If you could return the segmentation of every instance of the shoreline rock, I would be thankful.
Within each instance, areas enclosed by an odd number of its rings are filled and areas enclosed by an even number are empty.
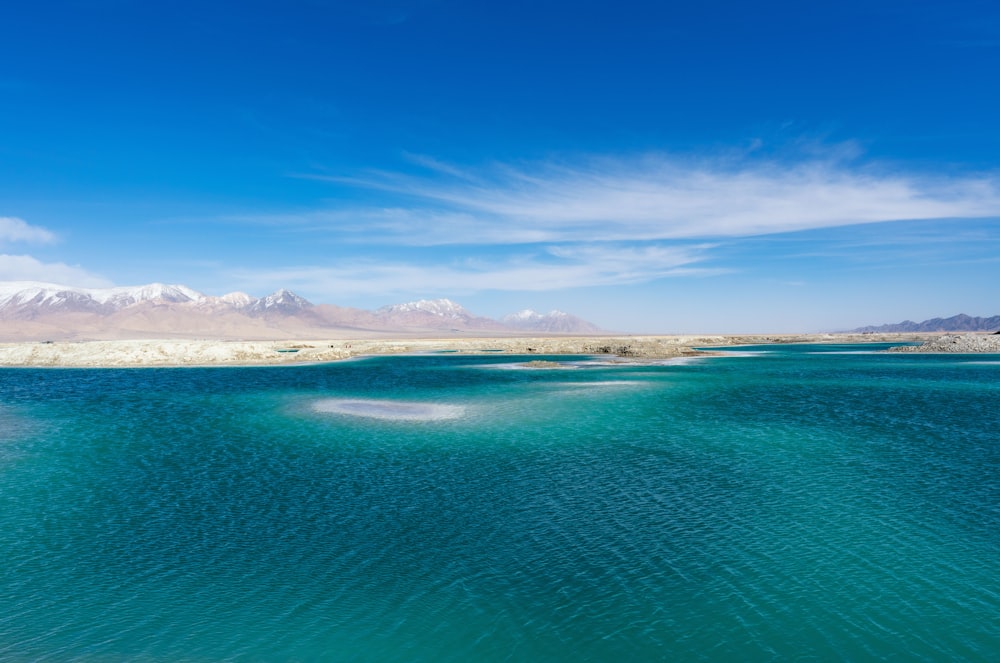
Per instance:
[[[888,352],[905,353],[1000,353],[1000,336],[993,334],[970,334],[957,335],[948,334],[926,341],[918,346],[900,346],[888,348]]]

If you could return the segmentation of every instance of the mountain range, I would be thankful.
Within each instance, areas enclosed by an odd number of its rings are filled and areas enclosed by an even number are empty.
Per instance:
[[[217,297],[206,295],[183,285],[151,284],[136,287],[82,288],[44,282],[0,282],[0,340],[65,340],[174,337],[262,339],[369,336],[378,337],[405,334],[426,335],[467,332],[488,332],[492,334],[545,333],[589,334],[602,332],[596,325],[558,310],[544,315],[527,309],[498,320],[473,314],[449,299],[422,300],[383,307],[373,311],[324,304],[316,305],[284,288],[259,299],[238,291]]]
[[[921,332],[990,332],[1000,330],[1000,315],[989,317],[975,317],[963,314],[959,314],[948,318],[933,318],[922,322],[904,321],[899,323],[862,327],[851,331],[859,333],[898,333]]]

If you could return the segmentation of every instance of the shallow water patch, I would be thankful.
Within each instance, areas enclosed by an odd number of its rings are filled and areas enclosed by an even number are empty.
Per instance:
[[[529,362],[503,363],[478,364],[465,366],[469,368],[496,370],[514,370],[535,371],[558,370],[567,370],[579,368],[576,363],[562,362],[544,362],[536,360]]]
[[[577,382],[569,381],[564,381],[549,383],[549,386],[568,388],[579,388],[584,389],[588,388],[615,387],[628,386],[626,387],[645,386],[649,382],[633,380],[595,380],[593,381],[581,381]]]
[[[369,399],[346,399],[332,398],[315,401],[312,405],[312,410],[319,413],[395,421],[436,421],[456,419],[465,415],[465,408],[461,406],[436,403],[413,402]]]

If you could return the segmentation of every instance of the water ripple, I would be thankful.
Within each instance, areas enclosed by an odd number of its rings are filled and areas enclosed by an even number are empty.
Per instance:
[[[935,365],[931,371],[875,355],[790,355],[777,351],[765,358],[719,359],[686,367],[598,368],[572,373],[468,370],[442,357],[277,370],[93,372],[80,381],[19,373],[18,413],[46,425],[14,441],[28,452],[0,469],[0,653],[5,660],[313,660],[380,661],[865,659],[988,660],[999,648],[1000,455],[995,384],[983,368]],[[461,425],[410,425],[425,419],[394,420],[399,404],[461,408]],[[323,400],[386,406],[374,416],[311,410]]]

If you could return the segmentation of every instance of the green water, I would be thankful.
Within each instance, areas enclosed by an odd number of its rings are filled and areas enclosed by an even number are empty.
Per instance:
[[[384,358],[293,368],[0,370],[0,661],[314,661],[997,660],[1000,636],[1000,356],[855,354],[882,346],[769,346],[739,349],[730,357],[673,365],[610,365],[578,360],[556,370],[519,368],[520,358],[447,355]]]

